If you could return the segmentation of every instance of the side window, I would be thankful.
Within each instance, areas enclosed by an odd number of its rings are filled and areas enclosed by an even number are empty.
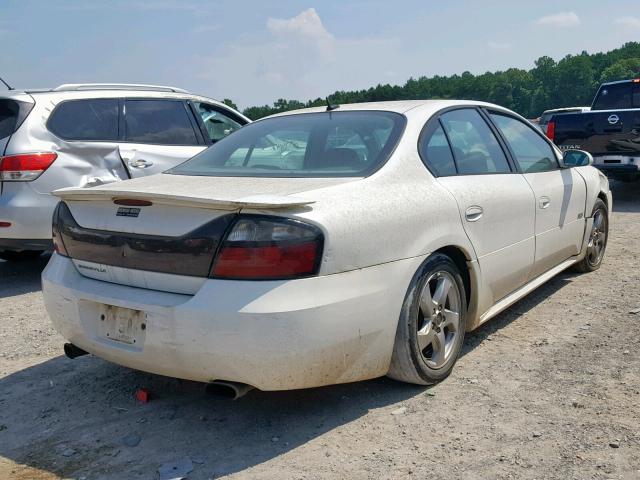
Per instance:
[[[435,174],[439,176],[447,176],[456,175],[456,169],[454,159],[447,139],[442,126],[438,126],[431,134],[422,138],[419,147],[419,153],[422,159]]]
[[[462,109],[451,111],[443,114],[440,119],[450,141],[459,174],[476,174],[507,173],[511,171],[506,157],[495,136],[481,115],[475,109]]]
[[[542,172],[558,169],[559,167],[556,157],[551,146],[539,135],[528,126],[519,120],[509,116],[495,113],[491,113],[490,115],[494,123],[506,140],[519,166],[523,173]]]
[[[199,102],[193,102],[202,119],[209,137],[213,143],[218,141],[242,127],[242,124],[221,112],[220,109],[208,104]]]
[[[54,110],[47,123],[47,128],[58,137],[68,140],[91,141],[116,141],[118,137],[118,99],[85,99],[83,100],[71,100],[60,103]]]
[[[168,145],[197,145],[198,142],[184,102],[172,100],[137,100],[127,99],[125,105],[125,140],[131,142]]]

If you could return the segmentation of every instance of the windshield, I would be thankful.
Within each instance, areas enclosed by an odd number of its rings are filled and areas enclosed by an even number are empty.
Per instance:
[[[248,125],[221,140],[190,160],[166,172],[170,174],[207,176],[269,177],[332,177],[365,176],[373,172],[386,161],[400,139],[405,123],[405,117],[397,113],[378,111],[351,111],[339,112],[326,112],[290,115],[265,119]]]
[[[630,81],[621,83],[604,85],[600,88],[592,106],[592,110],[606,110],[621,109],[640,108],[640,83]]]

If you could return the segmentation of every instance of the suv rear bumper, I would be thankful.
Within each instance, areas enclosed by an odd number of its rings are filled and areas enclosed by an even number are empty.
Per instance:
[[[618,180],[634,180],[640,176],[640,171],[637,165],[631,164],[594,164],[593,166],[603,172],[608,178]]]
[[[49,250],[53,248],[52,241],[47,239],[14,239],[0,238],[0,251],[5,250],[17,251],[30,250]]]
[[[0,250],[43,250],[51,248],[51,227],[53,211],[58,202],[57,198],[49,194],[45,194],[35,191],[29,182],[5,182],[2,186],[2,192],[0,196],[0,222],[7,222],[11,225],[7,227],[0,227]]]

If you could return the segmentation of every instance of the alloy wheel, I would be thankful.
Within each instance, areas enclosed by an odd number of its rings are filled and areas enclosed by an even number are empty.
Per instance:
[[[427,366],[433,369],[438,369],[444,366],[451,358],[460,328],[461,309],[460,292],[453,276],[444,270],[432,274],[426,282],[420,294],[420,298],[417,327],[417,339],[419,349]]]

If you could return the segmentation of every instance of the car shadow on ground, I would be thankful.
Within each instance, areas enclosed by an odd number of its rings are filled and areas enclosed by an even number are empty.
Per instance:
[[[39,257],[32,260],[21,262],[9,262],[0,260],[0,298],[9,297],[41,290],[41,283],[40,276],[50,257],[50,254],[44,254]]]

